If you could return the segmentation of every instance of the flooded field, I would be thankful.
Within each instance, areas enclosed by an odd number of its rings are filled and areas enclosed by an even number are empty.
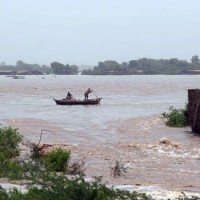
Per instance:
[[[199,165],[200,161],[200,137],[192,135],[189,128],[167,128],[160,117],[161,112],[166,112],[171,105],[177,108],[184,107],[187,101],[187,89],[192,88],[197,88],[200,84],[200,76],[53,76],[49,75],[47,76],[26,76],[25,79],[14,79],[2,76],[0,78],[0,122],[18,128],[25,138],[35,142],[39,140],[40,133],[42,129],[46,129],[55,133],[56,135],[46,133],[43,135],[41,143],[50,144],[62,144],[72,151],[73,159],[83,159],[87,164],[86,173],[88,177],[97,176],[103,176],[105,180],[114,185],[127,185],[142,191],[145,190],[151,192],[168,190],[179,192],[183,191],[197,193],[200,189],[200,182],[198,178],[200,171]],[[60,99],[64,98],[69,90],[76,99],[83,99],[84,91],[90,87],[95,93],[90,94],[90,98],[102,97],[101,105],[91,106],[57,106],[53,100],[53,97]],[[127,172],[124,176],[117,178],[113,178],[110,173],[110,166],[117,160],[121,162],[127,167]]]

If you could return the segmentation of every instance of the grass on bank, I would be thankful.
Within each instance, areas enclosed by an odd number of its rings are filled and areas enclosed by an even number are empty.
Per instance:
[[[166,125],[170,126],[171,127],[185,127],[189,125],[188,120],[187,111],[187,107],[186,105],[184,109],[177,109],[172,106],[169,108],[169,112],[165,112],[161,114],[161,116],[165,121]]]

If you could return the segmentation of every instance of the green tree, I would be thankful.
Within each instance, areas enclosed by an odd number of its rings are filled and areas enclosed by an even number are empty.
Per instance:
[[[22,137],[17,130],[10,127],[3,127],[5,128],[0,128],[0,156],[2,160],[3,158],[3,157],[7,159],[8,158],[17,157],[15,156],[19,155],[19,142],[23,141],[22,140]]]
[[[197,55],[193,56],[192,56],[191,60],[192,64],[199,64],[200,62],[200,61]]]
[[[51,65],[51,67],[53,71],[53,73],[63,75],[73,74],[77,74],[78,72],[78,67],[75,65],[70,66],[69,64],[64,65],[64,64],[57,62],[52,62]]]

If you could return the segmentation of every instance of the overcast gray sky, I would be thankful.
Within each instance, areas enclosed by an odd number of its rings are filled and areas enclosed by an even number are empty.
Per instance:
[[[50,64],[51,62],[56,61],[66,64],[83,64],[96,65],[98,61],[113,60],[120,62],[127,61],[144,57],[157,59],[162,58],[176,58],[189,60],[194,55],[200,55],[200,0],[0,0],[0,62],[4,61],[8,64],[15,64],[18,59],[28,63]]]

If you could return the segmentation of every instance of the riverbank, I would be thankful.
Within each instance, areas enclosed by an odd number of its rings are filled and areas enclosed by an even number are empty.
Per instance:
[[[178,195],[182,192],[193,193],[198,194],[200,187],[200,183],[198,177],[199,170],[200,150],[198,146],[200,138],[190,133],[190,128],[172,128],[166,127],[159,115],[146,117],[134,118],[124,121],[112,121],[109,125],[118,135],[117,139],[114,137],[107,142],[91,141],[87,143],[83,142],[72,143],[74,142],[63,143],[59,139],[60,132],[67,137],[78,137],[76,135],[46,122],[28,119],[20,120],[7,120],[6,123],[13,127],[19,128],[19,132],[23,134],[25,138],[30,139],[34,141],[38,141],[40,130],[36,128],[45,126],[47,130],[53,131],[56,135],[50,134],[44,134],[41,143],[51,145],[45,150],[47,151],[54,148],[59,145],[66,149],[70,150],[72,154],[72,160],[83,160],[86,164],[86,168],[85,173],[88,178],[95,176],[102,176],[104,181],[116,186],[135,189],[139,191],[147,192],[147,194],[155,194],[167,196],[168,191],[170,195]],[[119,160],[127,168],[127,172],[122,176],[115,178],[111,176],[110,166]]]

